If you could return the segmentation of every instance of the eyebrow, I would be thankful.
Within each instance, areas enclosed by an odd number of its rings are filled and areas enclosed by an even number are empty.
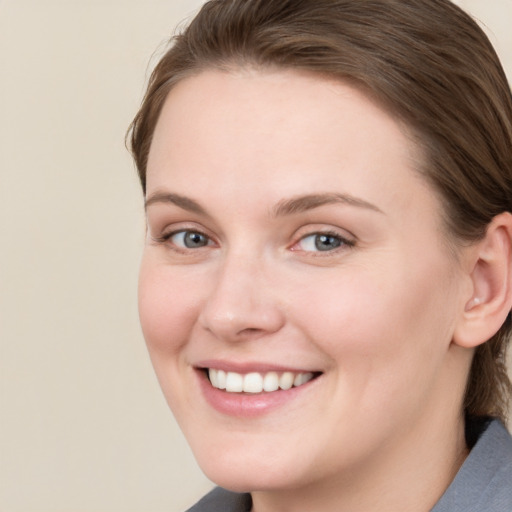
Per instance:
[[[203,215],[207,215],[206,210],[198,203],[192,199],[178,194],[173,193],[161,192],[156,192],[148,197],[145,201],[145,209],[147,210],[148,206],[157,203],[168,203],[173,204],[185,210],[195,213]]]
[[[300,213],[326,205],[331,204],[344,204],[374,211],[380,213],[384,213],[378,207],[362,199],[347,194],[333,193],[321,193],[319,194],[313,194],[303,195],[280,201],[272,208],[271,213],[273,217],[278,217]],[[208,215],[207,211],[197,202],[190,198],[175,193],[165,192],[156,192],[148,197],[145,201],[145,210],[149,206],[156,203],[168,203],[173,204],[185,210],[202,215]]]
[[[381,213],[384,213],[377,206],[364,200],[347,194],[335,193],[322,193],[320,194],[312,194],[299,196],[278,202],[272,211],[273,215],[277,217],[300,213],[317,208],[324,205],[340,203]]]

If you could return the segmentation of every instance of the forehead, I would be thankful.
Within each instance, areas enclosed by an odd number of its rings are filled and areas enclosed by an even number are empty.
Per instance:
[[[276,203],[284,194],[291,196],[308,192],[340,192],[358,196],[375,204],[382,209],[380,202],[397,203],[406,208],[417,194],[429,187],[416,170],[420,165],[420,152],[404,126],[356,87],[339,81],[292,70],[282,71],[243,69],[233,72],[205,71],[179,82],[168,95],[155,130],[148,161],[148,195],[162,187],[171,186],[174,192],[188,194],[192,186],[195,193],[210,192],[219,188],[219,182],[230,184],[232,195],[241,188],[254,194],[260,192]],[[225,200],[229,197],[224,185]]]
[[[190,137],[201,142],[201,153],[214,158],[224,149],[235,150],[235,142],[244,142],[244,149],[248,149],[249,141],[265,143],[268,151],[271,146],[280,147],[284,155],[287,149],[294,150],[302,148],[304,152],[313,144],[317,150],[323,140],[323,154],[332,153],[338,148],[340,153],[357,142],[361,156],[380,147],[389,147],[391,143],[412,164],[417,157],[416,146],[410,141],[406,127],[396,119],[389,115],[365,94],[353,86],[340,81],[293,70],[266,70],[249,68],[228,72],[209,70],[182,80],[171,90],[165,102],[154,133],[149,158],[150,169],[157,153],[171,157]],[[367,145],[370,133],[373,144]]]

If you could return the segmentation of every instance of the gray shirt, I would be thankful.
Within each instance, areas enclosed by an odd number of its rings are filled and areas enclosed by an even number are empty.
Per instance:
[[[512,438],[501,422],[493,420],[488,425],[480,436],[455,478],[431,512],[512,512]],[[252,504],[250,494],[239,494],[230,492],[217,487],[186,512],[249,512]]]

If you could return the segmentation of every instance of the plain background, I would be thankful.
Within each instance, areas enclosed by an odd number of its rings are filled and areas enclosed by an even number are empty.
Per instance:
[[[139,104],[150,67],[176,25],[195,11],[201,0],[0,0],[0,463],[0,511],[5,512],[180,512],[212,486],[201,474],[164,401],[153,374],[138,324],[136,302],[137,271],[144,231],[142,200],[135,171],[123,142],[124,133]],[[458,2],[483,22],[512,77],[512,0],[462,0]]]

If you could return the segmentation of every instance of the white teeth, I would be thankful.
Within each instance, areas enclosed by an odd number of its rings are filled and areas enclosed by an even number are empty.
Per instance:
[[[277,373],[275,372],[268,372],[263,379],[263,387],[264,391],[269,392],[275,391],[280,388],[279,387],[279,377]]]
[[[218,370],[217,373],[217,378],[218,388],[221,389],[226,389],[226,372],[222,371],[223,370]]]
[[[295,376],[293,385],[296,387],[306,383],[313,378],[313,374],[311,373],[300,373],[302,374],[298,374]]]
[[[281,376],[279,380],[279,385],[281,389],[286,390],[290,389],[293,385],[294,381],[294,374],[290,372],[286,372],[281,375]]]
[[[263,374],[256,372],[252,372],[244,375],[234,372],[224,372],[223,370],[209,369],[208,373],[210,381],[213,387],[219,389],[225,389],[227,392],[238,393],[242,392],[251,393],[273,392],[279,389],[285,390],[303,385],[313,378],[313,373],[301,373],[285,372],[280,375],[276,372],[270,372]]]
[[[218,371],[210,369],[209,368],[208,375],[210,380],[213,387],[218,388],[219,388],[218,379]]]
[[[228,372],[226,378],[226,391],[231,392],[243,392],[243,387],[244,377],[240,374],[232,372]]]
[[[261,393],[263,386],[263,377],[258,373],[248,373],[243,379],[243,391],[250,393]]]

